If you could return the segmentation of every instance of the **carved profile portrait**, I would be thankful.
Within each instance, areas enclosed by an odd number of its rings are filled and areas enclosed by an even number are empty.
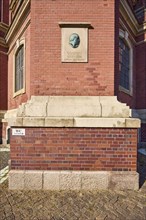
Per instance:
[[[72,47],[73,48],[77,48],[79,46],[80,42],[80,38],[78,34],[74,33],[70,35],[72,36],[69,37],[69,43]]]

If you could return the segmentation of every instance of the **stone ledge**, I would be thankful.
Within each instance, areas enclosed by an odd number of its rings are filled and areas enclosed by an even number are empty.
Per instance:
[[[127,118],[131,117],[131,112],[130,108],[123,103],[118,102],[116,96],[32,96],[30,100],[20,105],[18,109],[13,111],[14,110],[9,110],[5,116],[5,118],[8,118],[12,116],[21,117],[32,117],[30,116],[37,117],[96,117],[119,118]]]
[[[62,171],[31,171],[11,170],[9,173],[9,189],[13,190],[17,189],[18,190],[38,190],[42,189],[47,190],[96,190],[98,189],[103,190],[107,189],[122,190],[129,189],[134,190],[138,190],[139,188],[139,175],[137,172],[127,171],[117,172],[119,171]]]
[[[140,126],[140,121],[139,119],[127,118],[88,118],[74,117],[76,118],[68,117],[23,117],[18,117],[15,119],[11,118],[10,120],[9,118],[8,124],[9,126],[24,127],[72,127],[79,128],[83,127],[87,127],[92,128],[90,127],[97,128],[139,128]]]
[[[15,126],[22,127],[20,126],[31,127],[29,126],[38,127],[98,127],[102,127],[133,128],[140,128],[140,123],[139,119],[135,119],[131,118],[131,112],[130,108],[123,103],[118,102],[116,96],[32,96],[30,100],[20,105],[18,109],[8,110],[5,116],[5,121],[7,121],[9,126]]]
[[[42,171],[32,171],[14,170],[9,172],[9,189],[14,190],[18,189],[21,190],[25,189],[28,190],[32,189],[34,190],[38,190],[42,189],[43,173]]]

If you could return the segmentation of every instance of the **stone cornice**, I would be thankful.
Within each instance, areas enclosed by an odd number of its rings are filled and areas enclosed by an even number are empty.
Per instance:
[[[19,0],[11,0],[9,6],[10,10],[14,10],[13,9],[18,1]]]
[[[143,29],[142,25],[139,25],[133,13],[126,0],[121,0],[120,3],[120,12],[123,17],[126,21],[129,26],[133,32],[135,36],[136,35],[139,34]]]
[[[12,23],[8,30],[8,31],[5,38],[6,39],[6,43],[9,43],[11,39],[16,33],[16,31],[23,22],[29,13],[30,9],[29,11],[30,7],[30,0],[25,0],[21,6]]]
[[[66,27],[70,28],[69,27],[73,28],[74,27],[87,28],[91,29],[89,28],[93,28],[92,27],[90,22],[59,22],[59,26],[62,28]]]
[[[2,39],[0,36],[0,46],[7,48],[8,48],[8,47],[3,37]]]
[[[9,26],[6,24],[2,22],[0,22],[0,31],[4,32],[5,34],[7,31]]]
[[[120,3],[120,12],[123,17],[124,18],[131,29],[134,35],[137,36],[141,34],[146,32],[146,22],[142,23],[144,24],[139,24],[137,21],[137,20],[134,15],[126,0],[121,0]],[[145,12],[146,14],[146,11]]]

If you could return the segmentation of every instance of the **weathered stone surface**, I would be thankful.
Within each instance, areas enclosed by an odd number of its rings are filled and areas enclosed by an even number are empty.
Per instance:
[[[140,123],[138,119],[134,119],[130,118],[131,114],[131,111],[127,105],[119,102],[115,96],[32,96],[30,100],[26,103],[24,103],[17,109],[12,110],[8,110],[5,116],[5,120],[8,121],[9,126],[27,126],[42,127],[40,126],[49,127],[117,127],[136,128],[140,126]]]
[[[82,172],[82,189],[87,190],[91,190],[89,189],[93,190],[94,188],[94,190],[99,189],[107,189],[108,187],[108,172],[104,171],[106,172],[98,171],[93,171],[89,172],[85,171],[86,172]]]
[[[127,128],[131,127],[136,128],[140,128],[141,124],[141,121],[138,119],[132,118],[128,118],[130,119],[126,119],[126,126]]]
[[[51,171],[47,172],[49,171],[44,171],[43,176],[43,189],[46,190],[59,190],[60,181],[59,180],[60,172],[56,171]]]
[[[69,118],[55,117],[46,117],[45,120],[45,127],[74,127],[74,120],[73,118]]]
[[[31,96],[31,98],[29,102],[33,103],[37,102],[38,103],[47,103],[49,100],[50,96]]]
[[[26,103],[25,108],[25,114],[24,112],[25,117],[43,117],[47,116],[46,109],[46,103]]]
[[[116,97],[114,96],[100,96],[100,103],[102,107],[102,117],[115,118],[129,118],[131,116],[131,112],[130,108],[123,103],[118,102]]]
[[[24,171],[17,171],[13,170],[9,172],[9,189],[12,190],[20,190],[24,189]]]
[[[74,118],[74,127],[101,127],[105,128],[108,127],[106,128],[112,127],[113,129],[113,127],[117,128],[121,127],[125,127],[125,119],[123,118]]]
[[[60,189],[63,190],[80,190],[81,188],[81,171],[61,171],[60,174]]]
[[[115,171],[113,171],[115,172],[111,172],[109,178],[109,188],[112,189],[112,188],[116,190],[122,190],[127,189],[138,190],[139,188],[139,174],[136,172],[121,171],[123,172]]]
[[[37,127],[43,127],[45,124],[45,119],[42,117],[24,117],[23,120],[23,126],[27,126],[30,127],[28,126]]]
[[[41,171],[25,171],[24,174],[24,189],[31,190],[38,190],[42,189],[42,184],[43,172]]]
[[[47,107],[47,116],[52,117],[76,117],[74,116],[81,117],[100,117],[101,115],[101,107],[99,101],[99,97],[97,96],[93,97],[85,96],[54,96],[53,98],[53,96],[49,98],[49,101]]]
[[[74,190],[79,190],[83,189],[87,190],[92,189],[96,190],[97,189],[114,189],[123,190],[127,189],[138,190],[139,188],[139,176],[137,172],[123,171],[124,172],[113,171],[115,172],[105,171],[43,171],[19,171],[11,170],[9,179],[10,185],[10,189],[17,188],[17,184],[18,185],[18,189],[29,189],[33,190],[35,189],[37,190],[42,189],[59,190],[59,189],[63,190],[67,189]],[[19,182],[20,178],[22,180]]]

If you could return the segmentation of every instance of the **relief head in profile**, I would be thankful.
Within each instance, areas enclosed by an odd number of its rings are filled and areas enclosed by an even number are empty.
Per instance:
[[[78,34],[74,33],[70,35],[69,39],[69,43],[72,47],[73,48],[77,48],[79,46],[80,42],[80,38]]]

